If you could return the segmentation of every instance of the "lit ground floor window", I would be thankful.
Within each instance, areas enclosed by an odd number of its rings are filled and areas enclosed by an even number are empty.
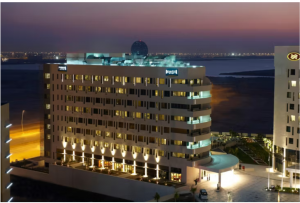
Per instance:
[[[180,182],[181,182],[181,174],[177,173],[171,173],[171,181]]]

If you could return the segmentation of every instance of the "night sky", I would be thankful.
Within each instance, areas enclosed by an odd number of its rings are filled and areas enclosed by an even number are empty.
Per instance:
[[[1,3],[1,33],[2,51],[51,51],[74,52],[130,52],[131,44],[138,39],[143,40],[148,46],[150,53],[159,52],[254,52],[274,52],[274,46],[299,45],[299,3]]]

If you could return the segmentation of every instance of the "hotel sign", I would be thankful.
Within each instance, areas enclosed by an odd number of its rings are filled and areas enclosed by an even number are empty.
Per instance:
[[[65,65],[62,66],[61,64],[59,67],[58,65],[58,71],[65,71],[66,73],[67,69],[67,66]]]
[[[178,76],[178,69],[166,69],[166,76]]]
[[[300,54],[296,52],[292,52],[288,54],[287,57],[289,60],[294,61],[298,61],[300,58]]]

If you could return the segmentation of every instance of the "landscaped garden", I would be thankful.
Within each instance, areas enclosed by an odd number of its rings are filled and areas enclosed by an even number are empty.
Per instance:
[[[253,160],[252,159],[252,158],[242,151],[237,148],[239,147],[234,146],[236,147],[232,147],[228,148],[230,147],[224,149],[226,153],[235,155],[239,159],[241,163],[254,164],[258,164]]]

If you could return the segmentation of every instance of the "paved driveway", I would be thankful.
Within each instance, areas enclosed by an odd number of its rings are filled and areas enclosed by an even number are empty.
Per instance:
[[[226,183],[220,192],[216,192],[216,188],[217,182],[211,181],[203,181],[197,185],[197,199],[199,202],[198,195],[200,189],[206,189],[208,193],[208,202],[227,202],[227,193],[230,192],[232,193],[232,198],[233,202],[278,202],[278,193],[274,192],[268,192],[264,189],[267,185],[267,178],[263,177],[259,177],[247,174],[235,170],[234,175],[234,179],[230,180],[230,183]],[[280,202],[300,202],[300,196],[293,194],[286,194],[282,193],[280,196]],[[269,185],[280,185],[282,181],[278,180],[271,180]],[[289,187],[289,183],[285,181],[283,185]]]

